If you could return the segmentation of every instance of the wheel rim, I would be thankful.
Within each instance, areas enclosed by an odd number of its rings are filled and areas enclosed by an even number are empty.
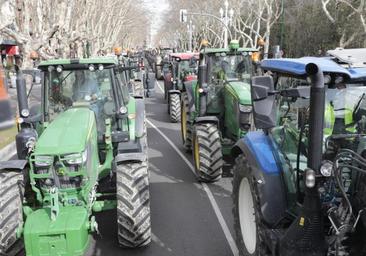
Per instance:
[[[184,104],[182,104],[181,109],[182,109],[181,112],[181,127],[183,143],[185,143],[187,135],[186,125],[187,115],[186,117],[186,112]]]
[[[194,159],[196,170],[199,170],[200,168],[200,162],[199,147],[198,138],[199,137],[195,136],[194,145]]]
[[[243,178],[240,184],[239,191],[238,204],[238,208],[240,224],[241,234],[247,251],[251,254],[255,252],[257,240],[257,231],[255,217],[255,213],[253,199],[248,179],[247,178]]]

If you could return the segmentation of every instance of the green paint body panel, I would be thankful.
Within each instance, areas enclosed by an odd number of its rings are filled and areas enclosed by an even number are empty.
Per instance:
[[[86,108],[72,108],[60,114],[57,119],[50,123],[48,127],[44,131],[37,142],[35,152],[36,155],[42,155],[66,154],[80,152],[84,151],[86,139],[91,135],[92,124],[94,120],[94,112]]]
[[[243,82],[239,81],[229,81],[225,86],[225,94],[231,94],[236,100],[238,102],[243,105],[252,105],[251,96],[250,84],[248,83]]]
[[[29,215],[25,224],[24,233],[26,252],[26,256],[46,256],[50,255],[57,256],[64,256],[68,255],[76,256],[83,255],[89,244],[88,219],[89,214],[84,207],[61,207],[59,215],[55,221],[52,221],[49,216],[49,209],[45,208],[34,211],[33,213]]]

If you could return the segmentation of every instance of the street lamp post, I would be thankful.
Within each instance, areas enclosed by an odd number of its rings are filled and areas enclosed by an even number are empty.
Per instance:
[[[224,30],[224,48],[227,48],[228,46],[228,28],[230,23],[231,25],[232,18],[234,14],[234,10],[232,9],[229,10],[229,4],[227,0],[226,0],[224,4],[225,10],[221,8],[220,9],[220,15],[221,19],[225,25]]]
[[[189,44],[188,48],[189,52],[192,52],[193,36],[193,32],[195,28],[196,27],[192,24],[192,20],[190,20],[188,25],[187,26],[189,37]]]

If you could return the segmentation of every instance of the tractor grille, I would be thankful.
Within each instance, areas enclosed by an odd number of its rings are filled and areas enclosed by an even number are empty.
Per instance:
[[[34,173],[36,176],[35,178],[37,186],[43,189],[49,189],[55,186],[60,189],[71,189],[80,188],[83,184],[83,176],[82,174],[74,176],[69,175],[80,171],[81,167],[77,165],[70,165],[63,161],[59,160],[56,156],[54,163],[50,166],[45,166],[39,167],[35,166]],[[40,174],[41,175],[47,174],[46,177],[36,177]]]
[[[240,112],[239,118],[240,128],[242,130],[249,130],[251,126],[252,114],[251,112]]]

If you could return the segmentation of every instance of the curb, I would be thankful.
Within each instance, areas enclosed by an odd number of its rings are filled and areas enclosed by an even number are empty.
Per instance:
[[[6,161],[10,159],[10,158],[16,154],[16,147],[15,142],[13,142],[4,147],[5,148],[0,149],[0,161]]]

